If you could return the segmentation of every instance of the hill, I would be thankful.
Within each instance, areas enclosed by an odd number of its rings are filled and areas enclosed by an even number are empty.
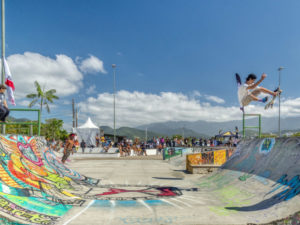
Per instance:
[[[205,137],[205,135],[202,135],[192,130],[186,128],[182,129],[180,128],[176,129],[168,130],[161,129],[156,131],[151,131],[151,130],[147,128],[147,135],[148,139],[152,139],[154,137],[163,137],[161,136],[167,137],[165,136],[171,137],[174,135],[181,135],[188,136],[201,137],[199,136]],[[122,127],[117,129],[116,130],[116,134],[122,136],[126,136],[126,137],[131,139],[138,138],[144,139],[146,135],[146,128],[142,129],[126,127]],[[104,130],[105,135],[106,134],[113,134],[113,130],[111,127],[105,126],[101,126],[101,129]]]
[[[123,136],[125,136],[130,139],[140,138],[141,139],[145,139],[146,133],[146,131],[144,130],[134,128],[126,127],[123,127],[116,129],[116,135]],[[154,137],[160,137],[165,135],[155,132],[151,131],[147,131],[147,135],[148,139],[152,139]],[[100,126],[101,130],[103,130],[105,134],[109,134],[113,135],[114,132],[112,128],[108,126]]]
[[[201,121],[196,121],[192,122],[188,121],[171,121],[159,123],[153,123],[140,126],[136,127],[139,129],[145,129],[146,127],[150,130],[154,132],[167,133],[172,133],[174,129],[181,130],[186,129],[197,133],[201,135],[202,134],[209,136],[213,136],[219,133],[220,130],[225,131],[229,130],[234,131],[236,126],[239,128],[240,132],[242,131],[242,120],[235,120],[224,122],[211,122],[205,121],[199,120]],[[286,130],[290,131],[295,130],[300,130],[300,117],[291,117],[287,118],[281,118],[281,130]],[[278,118],[266,118],[262,117],[262,133],[277,133],[278,125]],[[246,119],[246,126],[258,126],[258,119],[256,118]],[[193,136],[195,135],[190,135],[186,134],[186,136]]]

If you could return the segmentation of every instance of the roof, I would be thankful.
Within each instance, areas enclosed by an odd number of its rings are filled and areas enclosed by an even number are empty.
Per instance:
[[[89,117],[86,122],[82,125],[76,128],[80,129],[91,128],[99,129],[99,127],[94,124],[90,118],[91,117]]]
[[[228,131],[223,133],[222,133],[218,135],[215,136],[217,137],[231,137],[236,135],[237,134],[230,131]]]

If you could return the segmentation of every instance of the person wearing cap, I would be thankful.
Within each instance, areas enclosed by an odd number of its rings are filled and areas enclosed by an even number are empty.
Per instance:
[[[64,152],[63,152],[64,154],[62,158],[62,163],[66,163],[65,162],[72,152],[73,155],[73,150],[75,138],[75,134],[73,133],[72,132],[69,136],[69,137],[66,141],[65,147],[64,148]]]
[[[6,100],[5,95],[6,86],[2,84],[0,84],[0,121],[5,122],[6,118],[9,114],[10,111],[9,111]]]

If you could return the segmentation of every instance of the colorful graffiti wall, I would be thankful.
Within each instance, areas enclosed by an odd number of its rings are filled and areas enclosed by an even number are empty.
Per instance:
[[[164,149],[163,150],[163,159],[166,160],[167,160],[173,157],[181,155],[181,156],[186,154],[194,152],[193,151],[193,149],[191,148],[172,147],[168,147]]]
[[[189,166],[202,165],[223,165],[229,158],[232,155],[234,150],[232,149],[222,149],[220,150],[212,151],[201,153],[192,154],[188,154],[186,157],[186,160],[187,170],[189,170]]]
[[[84,205],[86,201],[92,199],[101,201],[112,200],[155,200],[163,198],[170,198],[182,195],[181,190],[175,187],[166,187],[135,185],[131,186],[125,185],[99,185],[100,180],[87,177],[66,167],[65,165],[61,163],[61,159],[45,145],[44,139],[37,137],[31,137],[19,135],[10,135],[0,136],[0,218],[4,221],[14,224],[42,224],[47,225],[56,224],[72,207]]]

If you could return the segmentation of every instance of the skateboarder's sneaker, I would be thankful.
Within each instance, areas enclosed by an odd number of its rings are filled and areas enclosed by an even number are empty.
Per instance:
[[[279,87],[274,90],[274,91],[276,94],[276,96],[281,94],[282,92],[281,88],[280,90]]]
[[[261,99],[262,104],[263,103],[267,102],[268,100],[268,96],[267,96]]]

